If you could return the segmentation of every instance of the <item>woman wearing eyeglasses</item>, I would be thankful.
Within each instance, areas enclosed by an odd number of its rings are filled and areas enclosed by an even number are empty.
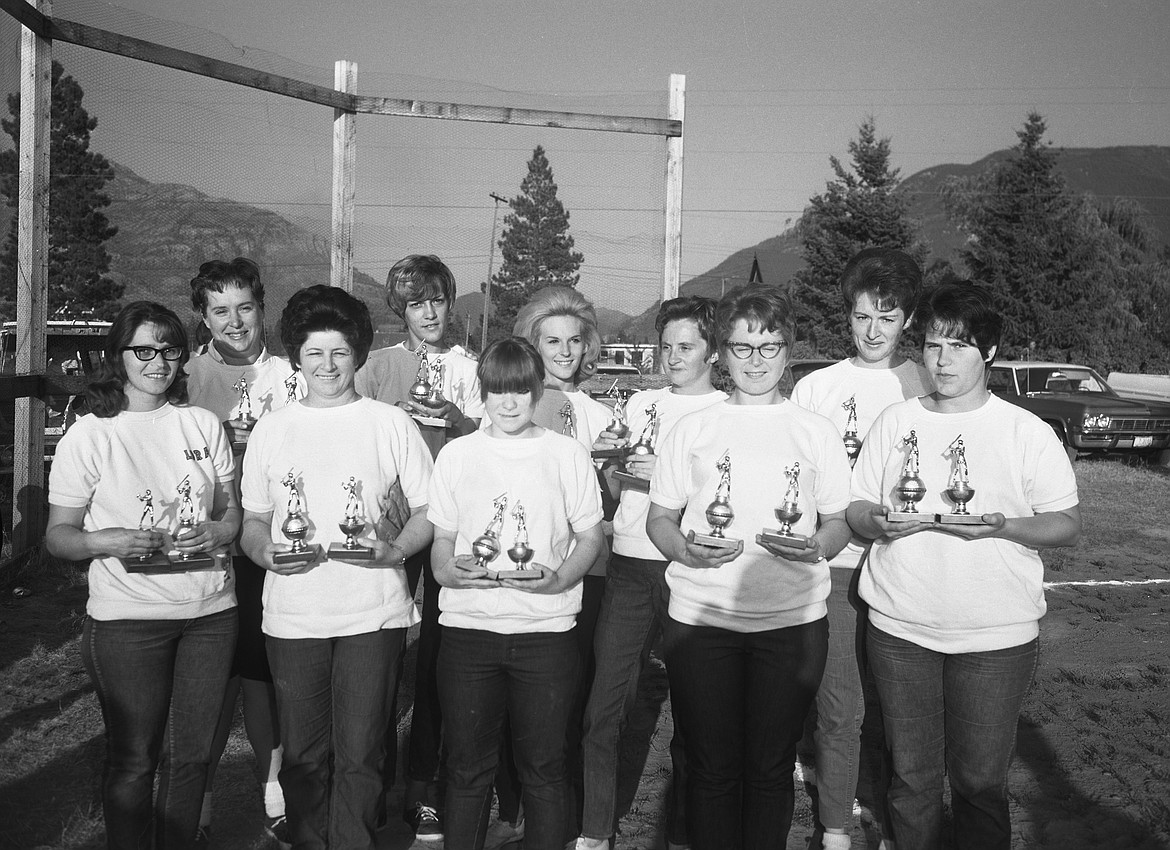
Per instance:
[[[663,640],[674,708],[686,729],[688,835],[694,850],[783,847],[795,801],[791,777],[804,718],[820,683],[827,652],[826,600],[831,585],[827,563],[848,542],[849,466],[833,423],[786,400],[778,389],[795,335],[789,298],[773,287],[752,286],[727,294],[717,306],[716,321],[722,354],[734,386],[728,400],[683,417],[660,444],[647,523],[648,536],[670,562],[666,574],[671,593]],[[780,526],[773,512],[788,498],[796,502],[800,515],[792,524],[792,533],[808,539],[807,547],[758,542],[757,535]],[[708,507],[723,499],[733,512],[721,545],[701,546],[695,535],[711,535]]]
[[[91,414],[80,418],[59,443],[50,478],[50,512],[45,544],[54,556],[75,560],[90,559],[87,615],[82,634],[82,658],[99,698],[106,727],[106,755],[101,791],[109,848],[140,848],[153,843],[156,848],[187,848],[195,841],[211,744],[228,679],[237,630],[233,573],[223,550],[234,539],[242,520],[233,485],[233,463],[226,433],[212,412],[188,405],[183,367],[189,356],[184,326],[174,313],[160,304],[141,301],[128,304],[113,321],[106,343],[104,364],[86,392]],[[218,554],[213,568],[185,571],[180,563],[156,575],[133,570],[141,558],[157,552]],[[176,538],[179,520],[193,511],[194,528]]]

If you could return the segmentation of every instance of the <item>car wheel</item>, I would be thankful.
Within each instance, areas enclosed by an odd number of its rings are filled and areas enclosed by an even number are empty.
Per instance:
[[[1076,460],[1078,453],[1077,449],[1069,444],[1066,439],[1064,430],[1061,426],[1052,422],[1047,423],[1052,427],[1057,437],[1063,445],[1070,463]]]

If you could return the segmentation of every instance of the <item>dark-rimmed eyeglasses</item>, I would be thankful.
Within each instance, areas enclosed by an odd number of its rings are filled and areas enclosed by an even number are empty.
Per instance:
[[[132,351],[137,359],[141,361],[151,361],[159,354],[163,355],[164,360],[171,361],[176,361],[181,358],[184,350],[182,347],[174,346],[163,348],[157,348],[149,346],[125,346],[120,349],[121,352]]]
[[[768,360],[775,359],[788,344],[782,341],[765,343],[758,346],[753,346],[746,343],[736,343],[728,342],[724,345],[737,360],[748,360],[754,352],[758,352],[762,358]]]

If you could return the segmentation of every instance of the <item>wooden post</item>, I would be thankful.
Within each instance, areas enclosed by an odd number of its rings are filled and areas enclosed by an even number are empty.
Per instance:
[[[676,137],[667,137],[666,197],[665,204],[665,245],[663,301],[679,296],[682,238],[681,227],[683,183],[683,134]],[[670,81],[668,119],[676,120],[683,125],[685,110],[685,74],[671,74]]]
[[[22,27],[21,95],[18,217],[16,374],[44,374],[46,367],[46,344],[48,273],[48,228],[51,94],[51,42]],[[27,551],[43,537],[45,402],[40,398],[18,398],[15,403],[12,553]],[[50,0],[29,0],[42,14],[51,15]]]
[[[353,231],[356,178],[356,112],[334,108],[333,141],[332,235],[331,248],[331,285],[353,292]],[[357,64],[347,60],[335,62],[335,89],[352,95],[356,89]]]

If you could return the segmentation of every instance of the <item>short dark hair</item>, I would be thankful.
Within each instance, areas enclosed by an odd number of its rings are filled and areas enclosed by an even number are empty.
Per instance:
[[[365,364],[373,339],[373,329],[369,310],[365,303],[344,290],[333,286],[318,284],[298,290],[290,298],[280,317],[280,338],[291,363],[300,369],[300,350],[311,333],[321,331],[335,331],[341,333],[354,352],[356,365],[359,369]]]
[[[481,400],[486,400],[488,393],[518,393],[531,392],[534,403],[543,396],[545,371],[541,357],[531,343],[521,337],[509,337],[492,342],[480,355],[476,371],[480,384]]]
[[[182,404],[187,403],[187,376],[183,367],[189,361],[190,353],[185,328],[177,315],[163,304],[147,301],[135,301],[124,306],[114,319],[105,340],[104,360],[85,392],[90,411],[99,418],[112,418],[128,406],[124,390],[128,377],[123,360],[123,348],[129,346],[135,334],[141,326],[148,324],[154,325],[159,343],[182,348],[182,355],[176,365],[177,374],[166,392],[166,397],[171,403]]]
[[[226,287],[231,286],[250,290],[260,308],[264,309],[264,290],[258,265],[251,260],[244,257],[237,257],[229,262],[218,260],[207,261],[200,265],[197,275],[190,282],[192,308],[201,315],[206,313],[208,302],[208,291],[223,292]]]
[[[780,333],[789,347],[795,344],[795,330],[794,311],[789,297],[776,286],[756,284],[728,291],[719,301],[716,310],[716,325],[721,346],[727,342],[734,324],[740,320],[746,320],[750,329]]]
[[[699,296],[684,296],[664,301],[660,307],[655,320],[655,329],[660,340],[667,325],[673,321],[690,320],[696,323],[701,336],[708,346],[709,353],[717,352],[719,344],[715,321],[716,311],[716,302],[710,298]]]
[[[841,275],[840,286],[846,312],[852,311],[858,298],[863,294],[870,294],[879,311],[887,312],[901,308],[907,318],[915,312],[922,284],[923,274],[917,262],[907,253],[895,248],[870,247],[857,252],[847,263]]]
[[[925,293],[915,315],[915,329],[924,334],[932,330],[945,336],[962,340],[976,346],[989,366],[995,360],[991,350],[1000,344],[1003,321],[990,289],[984,285],[969,281],[945,282]]]
[[[438,256],[413,254],[398,261],[389,271],[386,283],[386,297],[388,305],[394,313],[400,317],[404,316],[406,305],[411,301],[428,299],[440,294],[450,302],[455,300],[456,286],[454,275],[449,268]]]

